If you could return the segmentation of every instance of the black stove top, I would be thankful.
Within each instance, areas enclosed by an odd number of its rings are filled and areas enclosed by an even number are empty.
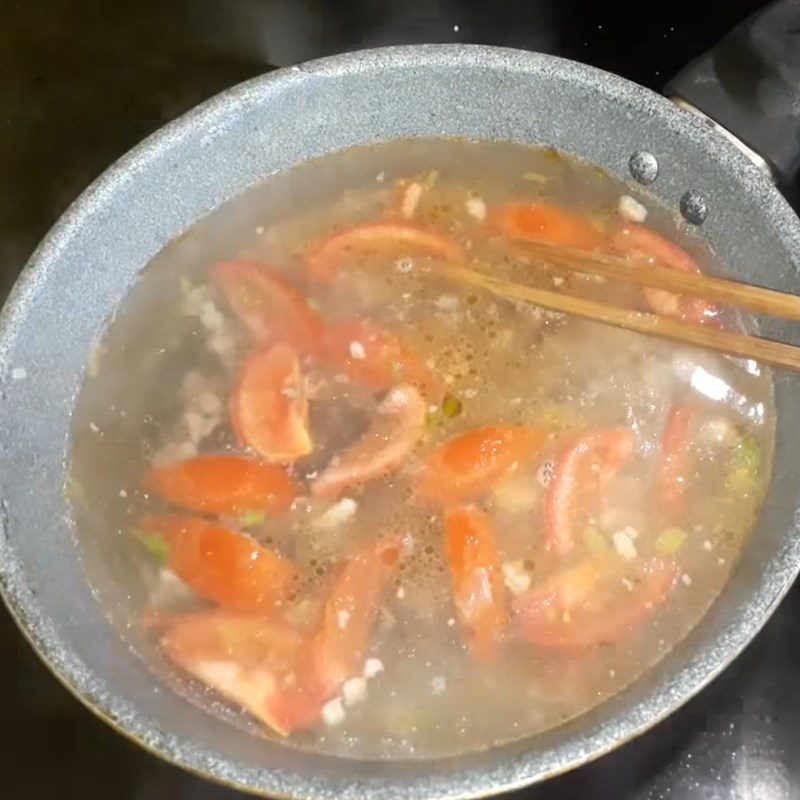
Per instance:
[[[0,293],[5,293],[34,246],[68,203],[105,167],[145,135],[217,91],[271,68],[350,49],[396,43],[457,41],[501,44],[553,53],[608,69],[654,89],[761,3],[753,0],[596,3],[591,0],[393,0],[128,0],[98,4],[71,0],[5,0],[0,7]],[[652,731],[597,762],[515,797],[548,800],[583,798],[625,800],[782,800],[800,796],[800,681],[800,650],[793,643],[793,628],[800,613],[800,590],[798,586],[742,657],[697,698]],[[234,800],[244,796],[193,777],[150,756],[111,731],[78,704],[41,665],[2,608],[0,612],[0,677],[5,690],[0,706],[0,726],[7,732],[0,750],[0,796],[28,800],[59,797],[194,800]]]

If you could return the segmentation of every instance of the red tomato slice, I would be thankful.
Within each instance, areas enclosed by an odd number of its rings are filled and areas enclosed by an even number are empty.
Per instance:
[[[628,222],[611,239],[610,243],[613,250],[623,255],[682,272],[700,274],[701,270],[695,260],[682,248],[646,227]],[[715,323],[718,312],[716,306],[699,298],[682,297],[663,290],[645,287],[643,293],[648,303],[653,310],[665,316],[676,317],[688,322],[699,324]]]
[[[376,391],[384,391],[401,383],[412,383],[431,397],[441,393],[439,381],[418,356],[390,332],[370,321],[353,319],[333,323],[328,326],[323,337],[322,353],[324,360],[334,368],[345,373],[355,383]]]
[[[275,514],[287,511],[297,493],[296,486],[284,470],[272,465],[236,455],[204,455],[152,469],[145,477],[143,483],[146,488],[168,502],[191,511],[210,514],[235,516],[246,511],[263,511]]]
[[[361,440],[349,450],[339,456],[335,456],[312,485],[312,494],[317,497],[336,498],[345,488],[358,486],[387,474],[397,468],[412,450],[424,433],[427,405],[420,392],[412,386],[400,386],[390,391],[377,409],[376,417],[370,428]]]
[[[279,344],[266,351],[260,351],[250,356],[243,365],[238,384],[230,400],[230,410],[232,425],[239,442],[270,462],[288,464],[311,452],[313,447],[308,427],[308,405],[305,387],[296,353],[289,345]]]
[[[446,512],[445,521],[446,549],[452,577],[455,602],[472,654],[481,661],[491,661],[495,657],[498,646],[508,626],[509,615],[505,588],[497,549],[488,516],[475,508],[463,507]]]
[[[514,601],[514,611],[523,636],[530,642],[540,647],[564,650],[580,649],[620,640],[663,604],[676,582],[678,570],[674,563],[654,559],[642,569],[641,579],[631,592],[625,592],[625,597],[611,602],[595,602],[593,595],[602,581],[618,583],[619,577],[614,569],[602,578],[595,567],[579,565],[546,582],[546,586],[534,588]],[[579,575],[575,573],[576,568],[584,571]]]
[[[285,600],[299,577],[298,569],[291,561],[258,544],[247,536],[233,531],[217,523],[198,517],[176,514],[146,516],[139,527],[147,534],[160,536],[166,544],[169,568],[199,595],[228,608],[243,611],[269,611]]]
[[[309,252],[307,258],[309,276],[319,282],[329,282],[334,279],[339,267],[347,261],[353,262],[366,258],[385,257],[391,259],[413,256],[424,256],[442,260],[459,262],[465,260],[465,252],[457,242],[446,235],[410,224],[379,222],[357,226],[336,234],[324,240]]]
[[[297,664],[304,645],[303,637],[287,625],[259,617],[215,610],[185,615],[177,618],[161,637],[161,646],[166,655],[184,670],[246,709],[267,726],[283,736],[313,723],[319,716],[321,701],[298,684]]]
[[[576,213],[554,204],[542,203],[513,202],[492,210],[488,221],[510,237],[536,239],[551,244],[593,250],[602,244],[603,236],[592,224]]]
[[[213,269],[213,276],[221,286],[228,302],[234,312],[260,343],[267,345],[284,341],[291,344],[303,353],[315,352],[322,334],[323,322],[321,315],[312,308],[304,294],[280,273],[264,264],[253,260],[240,259],[216,264]]]
[[[660,473],[661,505],[663,512],[674,520],[683,516],[685,509],[685,497],[690,469],[690,434],[695,416],[694,410],[689,404],[677,404],[670,409],[662,438]]]
[[[515,463],[531,457],[538,453],[546,441],[546,433],[542,429],[523,426],[489,426],[460,434],[441,445],[429,456],[416,484],[416,496],[427,500],[446,503],[455,502],[474,497],[489,490],[496,482],[511,470]]]
[[[400,545],[396,539],[390,538],[373,542],[362,548],[347,562],[332,586],[324,608],[321,625],[310,646],[310,661],[313,686],[326,699],[336,694],[345,680],[361,673],[380,604],[390,586],[400,558]]]
[[[545,496],[545,525],[546,547],[563,557],[571,552],[575,544],[574,521],[582,496],[587,488],[608,483],[633,452],[633,434],[623,427],[596,431],[584,435],[570,445],[557,462]]]

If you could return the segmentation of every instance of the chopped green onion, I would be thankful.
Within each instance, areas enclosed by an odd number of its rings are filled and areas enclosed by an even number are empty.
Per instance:
[[[553,163],[563,163],[564,157],[559,150],[552,146],[547,146],[542,149],[542,155],[545,161]]]
[[[257,509],[248,509],[241,512],[238,517],[239,523],[244,527],[248,527],[262,524],[267,518],[265,511]]]
[[[742,434],[734,447],[726,477],[726,487],[729,491],[742,492],[748,492],[757,489],[761,470],[761,453],[759,445],[751,435]]]
[[[675,527],[666,528],[658,537],[655,546],[658,553],[665,556],[669,555],[673,555],[683,548],[688,538],[688,534],[683,529]]]
[[[78,502],[84,500],[84,493],[83,488],[76,478],[70,474],[65,483],[65,488],[64,490],[67,497],[74,502]]]
[[[169,545],[161,534],[138,530],[134,530],[135,535],[144,546],[156,559],[162,566],[169,562],[170,552]]]
[[[90,356],[87,367],[87,375],[92,378],[97,377],[100,371],[102,357],[105,353],[105,348],[101,343],[96,343],[91,350]]]
[[[575,412],[567,406],[563,405],[549,405],[541,408],[537,415],[538,420],[540,424],[549,425],[559,428],[567,428],[572,427],[576,424],[577,420]]]
[[[541,185],[553,180],[552,176],[547,176],[537,172],[527,172],[522,175],[524,180],[536,183]]]
[[[434,411],[429,411],[426,416],[426,427],[430,430],[440,427],[443,422],[443,417],[442,413],[438,408]]]
[[[582,538],[584,546],[589,553],[596,556],[602,555],[608,552],[610,545],[607,539],[595,528],[591,526],[587,526],[582,533]]]
[[[442,403],[442,413],[446,419],[451,419],[461,414],[463,407],[462,401],[456,396],[453,394],[449,393],[444,396]]]

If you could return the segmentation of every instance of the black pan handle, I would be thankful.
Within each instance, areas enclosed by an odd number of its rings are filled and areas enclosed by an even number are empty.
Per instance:
[[[711,50],[693,61],[666,85],[665,94],[700,112],[727,131],[766,162],[779,183],[790,183],[800,170],[800,0],[778,0],[744,21]]]

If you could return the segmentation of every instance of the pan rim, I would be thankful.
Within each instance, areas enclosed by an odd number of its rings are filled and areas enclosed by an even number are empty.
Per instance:
[[[349,53],[309,62],[296,69],[284,69],[252,79],[219,94],[149,136],[110,167],[74,201],[31,256],[0,314],[0,375],[8,376],[17,323],[26,314],[40,284],[46,281],[77,228],[89,222],[93,212],[123,182],[134,179],[142,165],[158,157],[162,149],[176,138],[195,135],[196,129],[226,118],[237,104],[245,102],[252,93],[260,95],[314,75],[341,75],[378,68],[402,68],[440,60],[451,65],[491,61],[492,66],[518,69],[533,76],[545,70],[555,70],[618,101],[632,104],[639,110],[659,113],[674,130],[719,149],[730,166],[745,174],[773,204],[772,211],[787,220],[776,227],[796,265],[800,247],[800,227],[790,207],[768,180],[732,145],[658,95],[619,76],[558,57],[519,50],[479,45],[406,45]],[[276,793],[260,781],[256,769],[240,769],[233,780],[211,770],[215,754],[193,750],[191,743],[172,741],[171,733],[153,737],[151,722],[126,702],[95,690],[104,680],[64,658],[63,638],[42,614],[19,573],[6,515],[0,516],[0,520],[0,592],[17,625],[51,671],[73,695],[108,724],[149,751],[174,764],[243,791]],[[785,562],[781,582],[774,584],[772,596],[761,598],[755,612],[726,645],[724,655],[676,699],[662,699],[643,722],[622,726],[623,734],[594,745],[587,739],[584,755],[559,762],[556,750],[549,770],[520,771],[505,781],[495,775],[497,770],[453,775],[447,785],[434,786],[423,776],[416,780],[420,792],[409,794],[409,780],[403,781],[403,792],[391,796],[458,798],[478,797],[521,788],[590,762],[652,727],[690,699],[717,676],[762,628],[800,570],[800,550],[796,545],[781,555]],[[276,796],[304,798],[327,796],[319,780],[297,780],[296,792]],[[370,789],[356,779],[336,795],[343,798],[363,797]],[[498,761],[504,748],[497,748]]]

